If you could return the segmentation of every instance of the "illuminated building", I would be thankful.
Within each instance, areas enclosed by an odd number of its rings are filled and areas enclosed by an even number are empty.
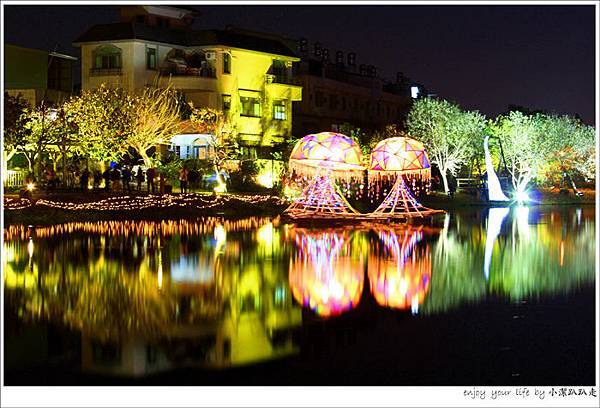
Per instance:
[[[195,30],[190,27],[197,12],[182,6],[125,6],[121,9],[121,22],[94,26],[75,40],[74,45],[81,48],[82,89],[93,89],[104,83],[121,86],[132,91],[138,91],[159,76],[167,80],[197,107],[207,107],[223,111],[231,126],[230,136],[238,138],[243,158],[269,158],[270,148],[282,143],[292,135],[292,103],[302,100],[302,87],[294,83],[292,75],[292,63],[300,59],[277,37],[228,28],[224,30]]]
[[[362,129],[379,129],[391,123],[401,123],[408,112],[412,102],[409,89],[410,81],[399,72],[395,83],[388,83],[379,76],[375,66],[357,63],[356,53],[350,52],[346,54],[342,51],[331,52],[319,43],[309,44],[305,38],[296,42],[297,52],[301,59],[297,66],[297,78],[303,89],[304,95],[302,101],[294,106],[294,134],[307,134],[319,130],[342,131],[341,124],[349,123]]]

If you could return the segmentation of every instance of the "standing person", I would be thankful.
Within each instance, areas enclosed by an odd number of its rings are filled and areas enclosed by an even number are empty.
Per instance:
[[[83,193],[87,192],[89,180],[90,174],[89,170],[86,168],[85,168],[82,173],[80,177],[80,187]]]
[[[187,165],[182,165],[184,166],[180,169],[179,176],[180,185],[181,193],[184,194],[188,191],[188,185],[189,171],[186,166]]]
[[[55,174],[54,170],[50,167],[48,167],[47,166],[45,174],[46,172],[47,191],[51,191],[54,187],[55,181]]]
[[[93,179],[93,185],[94,189],[95,189],[99,188],[101,180],[102,180],[102,175],[100,171],[99,170],[95,170],[94,172]]]
[[[120,190],[120,184],[121,174],[118,168],[116,166],[112,169],[111,174],[111,179],[113,187],[113,191],[117,191]]]
[[[150,167],[146,172],[148,191],[149,194],[151,189],[153,195],[155,192],[155,184],[156,170],[154,167]]]
[[[110,186],[111,174],[109,169],[106,169],[102,174],[105,184],[105,191],[108,192],[110,191]]]
[[[131,180],[131,172],[127,166],[125,166],[122,171],[122,175],[121,173],[123,184],[123,190],[127,189],[128,193],[131,193],[131,188],[130,184]]]
[[[137,186],[137,190],[138,192],[141,191],[141,187],[142,183],[144,180],[144,173],[141,166],[138,166],[138,169],[136,175]]]

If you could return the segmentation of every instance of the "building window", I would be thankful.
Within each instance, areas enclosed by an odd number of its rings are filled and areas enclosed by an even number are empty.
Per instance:
[[[139,23],[143,23],[141,24],[145,23],[145,16],[143,15],[138,15],[137,17],[136,15],[136,21]]]
[[[273,104],[273,118],[276,120],[286,120],[287,118],[286,108],[285,101],[283,100],[275,100]]]
[[[228,53],[224,53],[223,56],[223,73],[226,74],[230,74],[231,72],[231,55]]]
[[[329,100],[329,108],[332,110],[336,110],[338,106],[338,100],[337,95],[333,94],[331,94]]]
[[[156,364],[158,351],[157,351],[156,347],[155,347],[151,345],[147,345],[146,348],[146,362],[150,365],[152,365]]]
[[[122,53],[118,47],[111,45],[100,47],[94,51],[94,69],[117,69],[121,68],[122,58],[121,59]]]
[[[225,111],[229,111],[231,108],[231,95],[225,94],[223,94],[222,97],[222,110]]]
[[[257,117],[261,117],[260,100],[258,97],[240,96],[241,112],[241,116]]]
[[[157,17],[156,19],[157,25],[158,27],[162,27],[167,28],[169,27],[169,20],[170,19]]]
[[[104,344],[92,342],[92,357],[95,364],[106,366],[116,366],[120,365],[121,361],[121,349],[119,345],[115,344]]]
[[[150,70],[156,70],[157,66],[157,49],[155,48],[146,48],[146,68]]]
[[[315,106],[317,107],[321,107],[324,105],[325,101],[324,95],[323,92],[319,91],[316,91],[315,96]]]
[[[240,146],[240,151],[242,159],[247,160],[254,160],[258,158],[258,150],[256,146]]]

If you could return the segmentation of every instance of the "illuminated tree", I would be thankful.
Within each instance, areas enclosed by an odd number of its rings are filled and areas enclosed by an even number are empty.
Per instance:
[[[119,88],[112,88],[102,84],[97,89],[83,91],[81,95],[72,98],[64,104],[64,108],[67,120],[72,121],[75,125],[80,138],[81,150],[89,157],[101,162],[116,161],[126,153],[129,146],[126,141],[133,129],[133,118],[135,99],[124,90]]]
[[[125,142],[127,146],[135,150],[142,158],[146,166],[152,166],[152,160],[149,155],[148,151],[152,148],[158,145],[169,143],[170,139],[180,131],[180,127],[181,121],[178,95],[170,84],[166,88],[161,88],[154,86],[149,86],[145,87],[141,95],[133,97],[133,109],[131,113],[131,132],[126,133]]]
[[[232,125],[232,123],[223,112],[215,109],[204,107],[195,107],[190,103],[192,110],[190,120],[198,126],[200,132],[213,135],[213,145],[215,149],[213,160],[216,174],[220,184],[224,186],[224,182],[221,178],[220,171],[227,161],[234,160],[239,157],[239,146],[234,136],[235,130]]]
[[[513,187],[517,192],[525,191],[527,184],[538,176],[541,168],[550,153],[555,147],[551,144],[551,137],[545,137],[544,126],[544,116],[540,114],[529,116],[518,111],[514,111],[505,116],[499,116],[490,126],[489,130],[501,140],[508,171],[511,177]]]
[[[544,167],[544,179],[555,181],[561,177],[563,172],[571,173],[577,172],[588,178],[594,178],[595,172],[595,128],[585,125],[578,120],[567,116],[548,116],[542,118],[542,130],[545,145],[549,147],[549,155],[547,163]]]
[[[41,162],[43,154],[49,151],[49,146],[57,144],[65,130],[63,126],[64,122],[57,120],[57,113],[56,109],[50,109],[47,105],[43,104],[39,106],[27,109],[21,117],[19,125],[22,127],[22,141],[19,150],[26,158],[28,162],[30,171],[34,172],[37,177],[41,177]]]
[[[25,143],[25,132],[23,132],[21,117],[29,107],[28,103],[21,95],[13,96],[5,92],[4,97],[4,158],[4,165],[14,156]]]
[[[485,125],[485,118],[477,112],[462,111],[459,106],[443,100],[424,98],[416,101],[408,115],[407,123],[408,133],[414,138],[423,142],[432,163],[436,164],[441,174],[445,192],[450,192],[447,178],[448,173],[455,175],[460,168],[472,155],[476,140],[480,141]]]

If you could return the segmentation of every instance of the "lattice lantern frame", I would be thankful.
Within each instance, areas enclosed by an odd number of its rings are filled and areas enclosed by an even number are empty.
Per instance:
[[[385,180],[394,180],[393,186],[381,204],[368,216],[377,217],[395,217],[408,218],[416,216],[423,217],[439,211],[425,207],[418,202],[406,184],[404,177],[410,177],[413,181],[429,182],[431,175],[431,165],[422,142],[406,137],[394,137],[383,140],[377,144],[371,153],[368,173],[370,189],[378,185]]]
[[[285,212],[294,217],[337,217],[354,216],[359,214],[348,202],[335,185],[335,181],[340,181],[348,183],[361,179],[365,169],[362,162],[362,152],[357,143],[348,136],[333,132],[322,132],[320,133],[307,135],[297,142],[290,156],[289,163],[290,172],[294,175],[305,178],[307,182],[300,195]]]

